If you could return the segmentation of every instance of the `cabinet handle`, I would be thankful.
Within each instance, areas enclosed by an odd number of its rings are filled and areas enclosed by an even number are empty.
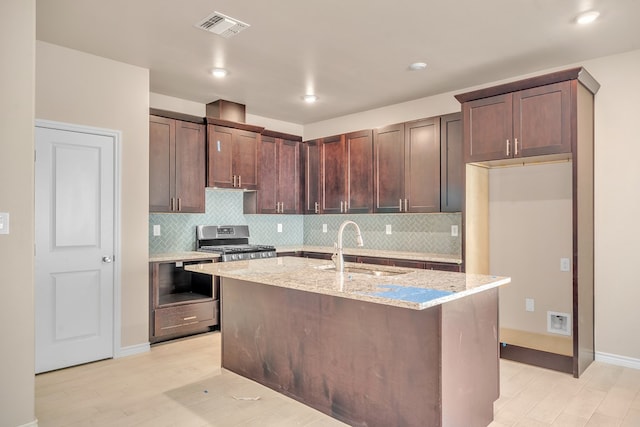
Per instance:
[[[172,211],[174,210],[174,198],[171,198],[170,201],[170,205],[169,210]]]
[[[408,212],[408,199],[405,198],[404,201],[405,206],[404,209],[405,212]]]
[[[284,202],[280,202],[280,213],[284,213]]]
[[[236,175],[233,175],[233,186],[235,189],[236,185],[236,179],[237,179]]]
[[[340,213],[343,213],[343,201],[340,201]]]
[[[197,316],[191,316],[183,318],[183,321],[193,320],[197,318]]]
[[[181,211],[181,198],[177,198],[177,210],[180,211]]]
[[[402,212],[403,210],[402,199],[399,199],[399,212]]]
[[[518,154],[518,140],[519,139],[515,138],[514,143],[514,155],[517,156]]]
[[[506,156],[510,156],[510,142],[508,138],[506,141]]]
[[[319,203],[317,202],[315,202],[315,206],[314,209],[315,213],[319,213]]]
[[[239,174],[238,179],[238,187],[242,187],[241,181],[241,177]]]

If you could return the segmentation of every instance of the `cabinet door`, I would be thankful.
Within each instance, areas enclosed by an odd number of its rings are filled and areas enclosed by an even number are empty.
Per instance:
[[[277,199],[278,177],[277,156],[278,158],[276,138],[263,136],[261,138],[259,154],[259,178],[260,186],[257,194],[258,202],[258,212],[264,214],[271,214],[276,213],[278,200]]]
[[[513,156],[512,119],[512,94],[507,94],[466,102],[462,106],[464,124],[464,139],[465,163],[504,159]]]
[[[322,198],[321,203],[322,209],[322,213],[343,213],[346,200],[346,160],[343,135],[334,137],[322,139],[321,158],[321,162],[322,172],[321,176],[322,190]]]
[[[404,198],[404,163],[405,159],[404,146],[404,123],[389,126],[375,130],[373,135],[374,145],[374,211],[383,213],[398,212],[402,210],[402,202]]]
[[[314,140],[303,143],[304,173],[304,197],[305,201],[304,206],[303,213],[308,214],[320,213],[321,203],[320,197],[321,193],[320,186],[320,174],[321,170],[320,163],[321,158],[320,154],[321,150],[321,144],[320,140]]]
[[[514,117],[513,121],[514,131],[514,157],[524,157],[571,152],[571,128],[570,81],[547,85],[517,92],[513,94]]]
[[[413,212],[440,212],[440,122],[438,117],[405,124],[405,185],[406,211]]]
[[[233,188],[232,158],[233,154],[233,134],[234,129],[210,124],[207,130],[207,157],[208,161],[207,168],[207,187],[213,187]]]
[[[233,154],[232,161],[233,169],[233,173],[236,177],[236,187],[246,189],[258,189],[258,167],[257,152],[260,135],[254,132],[234,129]]]
[[[278,146],[278,164],[277,177],[278,200],[280,203],[280,209],[281,213],[290,214],[295,214],[300,213],[300,153],[298,141],[280,140]]]
[[[175,120],[154,116],[150,116],[149,131],[150,131],[149,142],[149,212],[171,212],[172,204],[172,199],[175,194]]]
[[[347,169],[347,174],[346,203],[345,212],[354,213],[369,213],[373,212],[373,205],[372,201],[373,191],[373,151],[372,132],[368,130],[350,133],[345,135],[345,141]]]
[[[173,209],[180,212],[199,213],[205,213],[205,133],[204,126],[199,124],[180,121],[176,121],[175,179],[176,197],[177,202]]]
[[[455,113],[441,117],[441,122],[440,126],[441,136],[441,212],[460,212],[462,209],[462,202],[464,193],[463,172],[464,163],[463,161],[462,118],[460,113]]]

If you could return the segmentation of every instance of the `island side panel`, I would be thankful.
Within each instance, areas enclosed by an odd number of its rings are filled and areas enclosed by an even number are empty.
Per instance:
[[[499,396],[499,356],[498,327],[498,289],[495,288],[446,303],[442,307],[442,383],[443,427],[484,427],[493,421],[493,403]]]
[[[437,427],[441,425],[440,370],[441,361],[440,330],[440,306],[420,311],[401,308],[223,278],[222,283],[222,366],[302,402],[351,425],[384,426],[397,425]]]

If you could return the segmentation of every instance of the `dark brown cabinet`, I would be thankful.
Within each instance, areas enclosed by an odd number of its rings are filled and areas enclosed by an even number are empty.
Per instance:
[[[258,202],[258,213],[269,214],[296,214],[301,212],[301,195],[300,191],[301,183],[300,168],[301,170],[299,142],[262,135],[260,144],[259,157],[259,190],[257,194]]]
[[[440,161],[440,117],[394,125],[375,130],[374,137],[374,200],[376,212],[440,212]]]
[[[464,194],[464,170],[462,128],[462,113],[455,113],[440,117],[440,133],[441,137],[440,146],[441,168],[440,191],[440,212],[460,212],[462,209],[462,205]]]
[[[191,261],[182,261],[178,260],[169,262],[150,262],[149,267],[149,278],[150,282],[149,331],[150,342],[154,343],[179,337],[208,331],[214,326],[219,324],[219,285],[212,276],[184,271],[184,265],[212,262],[211,260]]]
[[[205,212],[205,129],[203,124],[194,123],[151,115],[149,126],[149,169],[150,173],[149,186],[149,205],[150,212],[177,212],[200,213]]]
[[[476,162],[565,153],[571,152],[571,87],[568,81],[556,83],[464,102],[462,106],[464,120],[465,162]]]
[[[303,214],[316,214],[320,213],[320,194],[320,157],[321,139],[308,141],[302,144],[302,148],[304,169],[304,199]]]
[[[233,188],[254,190],[258,188],[258,146],[260,139],[260,134],[256,132],[212,124],[207,124],[207,187]]]
[[[305,142],[304,147],[305,181],[305,202],[304,213],[369,213],[373,211],[372,195],[373,185],[372,177],[373,155],[373,147],[372,134],[370,130],[366,130]]]

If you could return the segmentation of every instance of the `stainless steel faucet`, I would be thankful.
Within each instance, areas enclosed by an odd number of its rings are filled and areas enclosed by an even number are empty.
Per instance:
[[[355,222],[350,220],[346,220],[340,225],[338,233],[338,241],[334,245],[337,252],[333,254],[332,259],[335,265],[336,272],[344,273],[343,241],[342,240],[344,230],[347,225],[352,224],[356,228],[356,232],[357,246],[361,247],[364,245],[362,237],[360,228]]]

